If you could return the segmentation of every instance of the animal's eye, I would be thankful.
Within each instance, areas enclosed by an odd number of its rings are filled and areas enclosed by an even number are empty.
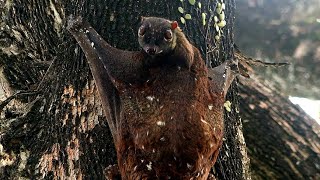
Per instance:
[[[171,40],[172,38],[172,31],[171,30],[167,30],[164,35],[165,40]]]
[[[146,31],[146,28],[143,26],[141,26],[138,31],[138,35],[140,36],[144,36]]]

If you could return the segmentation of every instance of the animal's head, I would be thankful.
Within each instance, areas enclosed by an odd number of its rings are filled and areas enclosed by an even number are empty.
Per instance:
[[[176,41],[177,37],[176,33],[177,31],[181,31],[176,21],[170,21],[166,19],[154,17],[142,17],[141,24],[141,25],[138,31],[139,43],[142,49],[148,54],[152,56],[157,56],[169,53],[175,49],[176,45]]]

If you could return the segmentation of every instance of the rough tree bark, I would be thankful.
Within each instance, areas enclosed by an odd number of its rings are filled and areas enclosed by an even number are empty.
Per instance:
[[[15,100],[2,102],[1,123],[1,139],[0,155],[1,159],[0,178],[11,179],[22,177],[32,178],[59,179],[104,179],[104,169],[109,165],[116,163],[115,153],[110,133],[102,112],[100,101],[86,61],[82,52],[79,47],[65,29],[66,17],[71,14],[84,16],[104,38],[114,46],[124,49],[138,49],[136,33],[140,16],[158,16],[170,19],[180,19],[179,6],[183,7],[187,13],[191,13],[192,19],[181,25],[188,37],[201,51],[209,66],[215,66],[225,60],[233,57],[233,25],[235,4],[234,0],[227,1],[225,10],[227,25],[223,30],[220,43],[214,41],[215,29],[212,22],[218,0],[202,1],[193,5],[187,1],[155,0],[122,0],[97,0],[93,1],[77,0],[71,2],[57,1],[22,0],[0,1],[2,17],[0,24],[0,61],[2,70],[1,79],[5,90],[2,97],[7,97],[22,89],[11,98]],[[237,84],[230,91],[228,100],[233,104],[231,112],[227,112],[225,141],[215,168],[218,179],[249,179],[248,165],[238,108]],[[207,19],[206,25],[202,24],[202,13],[206,13]]]
[[[241,113],[244,129],[244,134],[247,144],[248,154],[250,158],[251,165],[252,179],[320,179],[320,126],[315,120],[311,118],[299,107],[292,104],[287,97],[282,94],[275,88],[270,86],[268,82],[253,76],[250,80],[241,78],[239,88],[240,95]]]

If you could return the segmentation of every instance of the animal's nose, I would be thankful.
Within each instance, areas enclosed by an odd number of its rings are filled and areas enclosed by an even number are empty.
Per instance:
[[[154,48],[148,48],[146,52],[150,55],[155,55],[156,51],[156,49]]]

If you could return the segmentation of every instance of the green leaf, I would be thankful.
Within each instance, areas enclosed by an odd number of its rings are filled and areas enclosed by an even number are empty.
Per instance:
[[[214,16],[214,22],[217,23],[218,21],[218,17],[216,16]]]
[[[220,30],[219,26],[215,23],[214,26],[216,31],[219,32]]]
[[[178,7],[178,11],[182,14],[184,13],[184,9],[182,7]]]
[[[191,5],[195,5],[195,0],[189,0],[189,2]]]
[[[222,27],[226,26],[226,22],[227,21],[223,20],[221,21],[217,24],[220,28],[224,28]]]
[[[222,9],[221,7],[217,7],[216,10],[216,11],[219,15],[220,13],[221,15]]]
[[[182,24],[185,24],[186,21],[185,20],[183,17],[180,17],[180,20]]]
[[[220,21],[226,20],[225,19],[225,14],[222,10],[221,14],[219,14],[219,17]]]
[[[225,3],[222,3],[221,7],[223,11],[224,9],[225,11],[225,6],[226,8]]]
[[[192,18],[191,15],[192,14],[186,14],[185,17],[185,19],[190,20]]]
[[[217,8],[221,8],[222,5],[219,1],[217,4]]]
[[[198,2],[198,6],[200,10],[202,6],[201,2]]]
[[[206,24],[206,13],[202,13],[202,23],[204,27]]]
[[[231,112],[231,102],[230,101],[226,101],[224,104],[224,106],[226,110],[226,111]]]

